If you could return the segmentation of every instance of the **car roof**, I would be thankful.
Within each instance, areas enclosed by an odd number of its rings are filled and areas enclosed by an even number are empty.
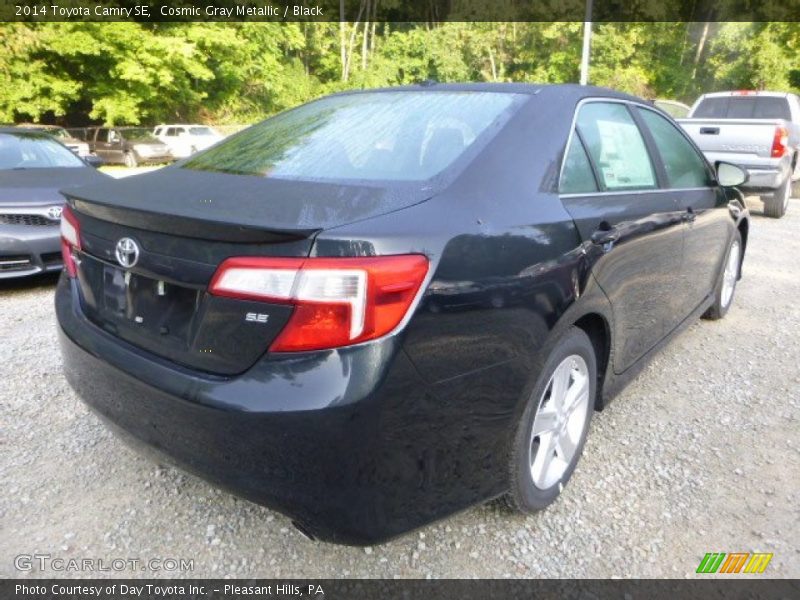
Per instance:
[[[732,97],[749,97],[753,96],[768,97],[787,97],[791,94],[786,92],[768,91],[746,90],[736,90],[734,91],[726,91],[703,94],[701,98]]]
[[[548,84],[526,83],[490,82],[474,83],[442,83],[430,82],[413,85],[353,90],[346,90],[332,95],[343,95],[367,93],[378,93],[412,91],[423,92],[440,92],[444,91],[465,92],[489,92],[522,94],[547,98],[553,98],[558,97],[560,102],[570,98],[578,101],[584,98],[606,97],[647,103],[644,99],[603,87],[575,84]]]
[[[45,135],[45,128],[27,127],[5,126],[0,126],[0,133],[19,134],[19,133],[28,134],[34,134]]]

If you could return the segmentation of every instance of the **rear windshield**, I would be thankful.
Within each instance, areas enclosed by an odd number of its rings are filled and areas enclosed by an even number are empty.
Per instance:
[[[329,97],[281,114],[249,128],[218,145],[189,159],[182,168],[287,179],[356,180],[427,180],[450,165],[483,135],[489,136],[501,126],[525,97],[515,94],[484,92],[431,92],[362,93]]]
[[[47,134],[0,134],[0,170],[84,167],[84,163],[69,150],[54,140]]]
[[[780,119],[791,120],[791,116],[787,97],[753,96],[731,96],[729,97],[715,97],[707,98],[701,101],[694,112],[693,117],[698,118],[767,119]]]

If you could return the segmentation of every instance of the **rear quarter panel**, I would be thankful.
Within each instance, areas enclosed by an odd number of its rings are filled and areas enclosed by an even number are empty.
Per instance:
[[[429,510],[440,511],[440,507],[475,503],[503,493],[507,488],[507,462],[509,444],[540,367],[558,334],[588,311],[609,313],[606,299],[590,278],[586,249],[553,187],[574,111],[553,101],[523,108],[474,163],[466,167],[455,183],[437,197],[394,213],[326,231],[317,238],[312,254],[324,255],[423,253],[431,259],[431,270],[413,316],[400,334],[402,351],[426,385],[426,392],[418,397],[384,398],[381,439],[398,441],[394,451],[406,473],[417,473],[424,491],[418,501],[427,503],[432,496],[439,499]]]

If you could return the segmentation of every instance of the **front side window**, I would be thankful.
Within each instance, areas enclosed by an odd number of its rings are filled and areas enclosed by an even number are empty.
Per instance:
[[[708,186],[710,182],[706,164],[704,160],[684,136],[667,119],[653,111],[639,108],[639,112],[651,133],[666,170],[668,187],[673,188],[687,188]]]
[[[580,139],[577,135],[573,135],[570,145],[565,158],[560,181],[559,191],[564,194],[577,193],[588,193],[597,191],[597,184],[587,155],[583,145]]]
[[[55,141],[48,134],[0,134],[0,170],[58,168],[72,168],[85,166],[83,162],[79,159],[69,150]]]
[[[577,127],[587,147],[588,152],[596,166],[602,189],[612,191],[651,189],[656,187],[656,176],[645,143],[637,126],[625,105],[620,103],[591,102],[581,107],[577,121]]]
[[[324,180],[388,180],[421,181],[435,176],[457,160],[481,136],[495,133],[525,99],[524,95],[487,92],[391,92],[347,94],[325,98],[283,113],[251,127],[187,161],[181,168],[285,179]]]

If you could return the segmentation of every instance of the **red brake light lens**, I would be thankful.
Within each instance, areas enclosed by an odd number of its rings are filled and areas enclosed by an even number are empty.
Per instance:
[[[77,268],[73,252],[73,250],[81,250],[80,237],[80,226],[74,214],[69,206],[64,206],[61,217],[60,227],[61,235],[61,247],[63,263],[68,275],[73,278],[77,276]]]
[[[220,266],[211,281],[209,292],[214,295],[293,305],[295,309],[287,324],[270,346],[270,351],[281,352],[317,350],[349,345],[377,338],[391,332],[406,316],[428,271],[429,264],[425,255],[406,255],[348,258],[279,258],[244,257],[227,259]]]
[[[784,127],[778,126],[775,130],[771,152],[771,156],[774,158],[781,158],[786,152],[788,144],[788,130]]]

